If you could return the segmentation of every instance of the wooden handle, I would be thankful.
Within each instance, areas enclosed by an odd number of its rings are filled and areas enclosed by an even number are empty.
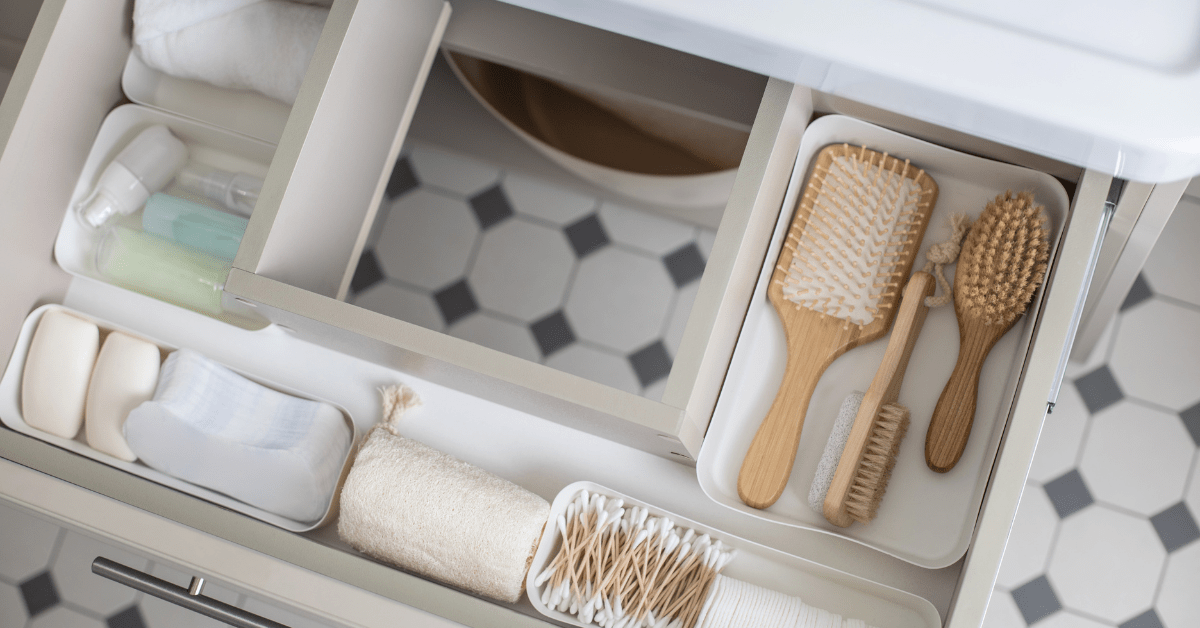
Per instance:
[[[934,410],[926,438],[925,453],[927,465],[935,472],[945,473],[957,464],[965,448],[973,423],[977,399],[978,387],[982,366],[995,343],[1012,326],[990,326],[977,319],[965,319],[959,315],[960,345],[956,364]]]
[[[845,506],[859,462],[867,446],[876,418],[884,404],[897,401],[907,366],[928,312],[924,299],[934,293],[936,282],[932,275],[918,271],[908,282],[883,359],[863,399],[824,502],[824,515],[829,522],[842,527],[848,527],[853,520]]]
[[[831,360],[826,352],[797,350],[790,346],[788,360],[783,380],[771,407],[758,429],[747,453],[739,474],[737,487],[741,501],[754,508],[767,508],[776,502],[781,495],[789,479],[798,447],[807,409],[820,377]]]

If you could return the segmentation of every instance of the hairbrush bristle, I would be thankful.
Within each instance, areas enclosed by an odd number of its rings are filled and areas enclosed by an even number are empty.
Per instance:
[[[806,308],[861,326],[869,323],[882,312],[895,305],[909,262],[917,249],[932,195],[921,183],[926,174],[911,164],[865,148],[842,145],[827,168],[815,167],[802,201],[813,207],[805,219],[794,221],[784,246],[793,254],[782,281],[783,295],[800,308]]]
[[[963,247],[955,277],[955,301],[960,310],[982,320],[988,325],[1008,325],[1024,313],[1045,273],[1048,259],[1048,231],[1042,206],[1035,204],[1033,194],[1029,192],[1015,194],[1008,190],[989,203],[972,228]]]
[[[907,408],[898,404],[884,404],[874,421],[868,443],[858,463],[846,501],[846,509],[851,518],[862,523],[867,523],[875,517],[895,465],[899,447],[909,425],[910,413]]]

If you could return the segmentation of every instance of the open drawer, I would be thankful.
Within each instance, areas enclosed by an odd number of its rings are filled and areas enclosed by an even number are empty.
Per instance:
[[[126,1],[48,0],[0,110],[0,189],[12,227],[0,237],[0,261],[19,271],[5,277],[6,300],[0,306],[0,347],[11,347],[24,317],[42,303],[57,302],[185,347],[200,326],[214,355],[233,366],[280,372],[283,383],[339,402],[368,427],[378,415],[375,387],[398,379],[418,388],[433,411],[413,418],[411,436],[524,486],[548,499],[573,481],[590,480],[774,549],[913,593],[934,603],[947,626],[971,628],[982,620],[1047,406],[1052,403],[1103,225],[1111,178],[827,97],[779,80],[768,81],[663,402],[652,401],[350,305],[343,298],[429,66],[424,56],[406,74],[381,72],[373,55],[397,45],[382,26],[401,18],[403,3],[381,0],[335,1],[322,42],[278,145],[261,197],[226,285],[225,304],[274,323],[258,331],[236,329],[173,306],[83,278],[73,280],[50,259],[56,232],[102,119],[120,100],[120,74],[128,52]],[[1028,345],[1012,374],[1017,385],[966,558],[944,569],[924,569],[842,538],[752,519],[708,500],[686,460],[695,457],[704,439],[789,182],[799,146],[814,113],[845,113],[948,147],[1049,172],[1074,188]],[[304,534],[289,533],[5,429],[0,431],[5,496],[195,570],[338,623],[367,626],[395,622],[386,612],[400,603],[473,626],[534,626],[544,622],[528,605],[497,605],[381,565],[350,550],[330,528]],[[444,5],[420,2],[427,10],[418,53],[432,52],[446,19]],[[340,595],[315,593],[324,585]],[[107,36],[73,36],[94,30]]]

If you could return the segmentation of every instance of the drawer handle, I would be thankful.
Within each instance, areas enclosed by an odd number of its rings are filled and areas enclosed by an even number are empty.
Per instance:
[[[103,557],[97,557],[92,564],[92,572],[116,582],[233,626],[241,628],[288,628],[287,626],[270,620],[199,594],[204,582],[202,578],[193,578],[191,591]]]

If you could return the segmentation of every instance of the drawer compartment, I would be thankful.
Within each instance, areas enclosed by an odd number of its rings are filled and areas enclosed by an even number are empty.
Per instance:
[[[976,627],[981,621],[1033,450],[1087,276],[1109,179],[937,129],[860,109],[855,116],[930,141],[1053,173],[1075,187],[1037,317],[1029,319],[1031,344],[1015,361],[1012,401],[965,560],[942,570],[918,567],[844,538],[753,519],[707,499],[686,462],[699,452],[783,204],[800,142],[814,112],[831,113],[844,106],[802,87],[771,79],[762,90],[752,131],[662,401],[653,401],[346,303],[346,293],[381,199],[446,19],[444,4],[335,1],[322,44],[274,152],[261,199],[225,288],[228,307],[244,307],[275,324],[251,332],[85,278],[70,279],[47,255],[101,122],[120,100],[120,77],[129,53],[125,1],[48,0],[19,72],[37,65],[33,82],[0,107],[0,186],[21,229],[0,236],[0,259],[25,273],[5,280],[10,297],[0,308],[0,346],[11,347],[23,318],[41,303],[60,303],[173,344],[189,344],[200,328],[211,357],[251,373],[284,370],[279,383],[342,404],[365,431],[379,418],[376,387],[400,380],[419,389],[427,408],[406,424],[406,434],[550,498],[571,482],[589,480],[770,548],[910,592],[933,603],[953,628]],[[531,607],[496,605],[366,559],[338,541],[332,529],[292,534],[6,429],[0,431],[0,462],[16,469],[3,493],[98,530],[109,520],[131,524],[113,533],[225,581],[291,601],[306,612],[354,626],[388,623],[386,609],[408,605],[473,626],[544,626]],[[553,69],[467,38],[459,32],[453,44],[463,51],[553,75]],[[615,73],[611,87],[671,100]],[[400,42],[392,25],[408,22],[422,37]],[[322,586],[363,604],[357,611],[320,592]],[[394,51],[397,66],[380,73],[379,50]],[[31,475],[54,487],[43,492],[22,487]],[[298,573],[307,588],[292,589],[279,583]],[[208,542],[222,549],[211,557],[203,554]]]

